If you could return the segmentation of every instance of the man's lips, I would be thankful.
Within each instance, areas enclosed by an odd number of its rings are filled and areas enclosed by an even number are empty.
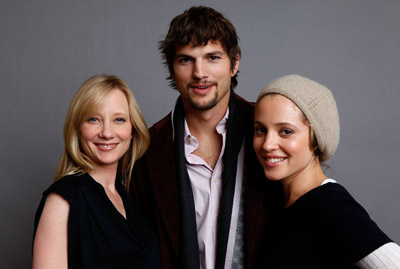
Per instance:
[[[205,95],[206,94],[211,90],[212,86],[208,86],[206,87],[192,87],[192,91],[197,94],[201,95]]]
[[[204,95],[208,93],[212,88],[214,85],[215,87],[215,83],[211,83],[207,82],[208,83],[195,83],[189,84],[190,89],[191,88],[193,92],[197,94]]]

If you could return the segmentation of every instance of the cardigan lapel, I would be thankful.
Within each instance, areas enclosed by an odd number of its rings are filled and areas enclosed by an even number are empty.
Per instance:
[[[157,156],[157,158],[149,158],[147,162],[150,179],[156,202],[156,206],[160,215],[160,220],[166,232],[165,233],[174,251],[177,260],[180,261],[180,245],[181,217],[179,203],[179,197],[175,165],[171,164],[171,160],[174,160],[171,115],[167,116],[167,123],[157,130],[157,126],[151,131],[152,135],[152,142],[148,150],[148,156]]]
[[[274,188],[270,186],[270,185],[264,177],[264,173],[262,168],[253,149],[253,133],[254,135],[253,123],[254,103],[250,103],[238,96],[239,103],[243,113],[245,128],[245,135],[244,144],[245,154],[244,163],[246,174],[244,177],[246,178],[245,197],[245,220],[244,218],[246,239],[245,247],[246,253],[246,268],[253,268],[257,267],[256,262],[256,254],[261,240],[263,232],[266,227],[269,215],[269,212],[267,208],[271,201],[275,201],[271,194],[277,195]]]

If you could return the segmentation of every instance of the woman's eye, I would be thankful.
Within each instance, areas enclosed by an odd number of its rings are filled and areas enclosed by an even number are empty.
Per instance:
[[[98,118],[94,117],[92,117],[88,119],[88,122],[95,122],[99,121]]]
[[[255,134],[266,134],[266,129],[261,127],[256,127],[255,130]]]
[[[293,131],[289,129],[285,129],[281,131],[284,136],[288,136],[294,133],[293,132]]]
[[[123,123],[126,122],[126,119],[122,118],[116,118],[115,121],[119,123]]]

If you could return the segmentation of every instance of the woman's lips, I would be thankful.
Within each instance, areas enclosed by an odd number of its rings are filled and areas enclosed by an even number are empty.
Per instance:
[[[286,159],[285,157],[265,157],[264,160],[264,164],[265,162],[266,166],[271,167],[276,167],[282,164]]]
[[[96,146],[99,150],[104,151],[109,151],[115,149],[117,147],[118,143],[105,144],[99,143],[95,143]]]

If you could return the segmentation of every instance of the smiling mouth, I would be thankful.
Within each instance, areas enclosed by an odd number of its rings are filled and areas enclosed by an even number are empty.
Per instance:
[[[282,161],[286,158],[267,158],[266,160],[271,163],[277,163]]]
[[[264,158],[264,163],[266,166],[271,168],[278,167],[288,158],[282,157],[275,157],[273,158]]]
[[[106,151],[114,149],[118,144],[119,143],[114,143],[112,144],[94,144],[101,150]]]
[[[205,96],[211,91],[212,87],[212,85],[209,85],[205,86],[195,86],[191,87],[192,91],[195,95],[201,96]]]
[[[190,83],[188,86],[194,90],[201,91],[208,90],[212,88],[214,86],[216,86],[216,84],[215,82],[207,81],[197,81],[199,82]]]

